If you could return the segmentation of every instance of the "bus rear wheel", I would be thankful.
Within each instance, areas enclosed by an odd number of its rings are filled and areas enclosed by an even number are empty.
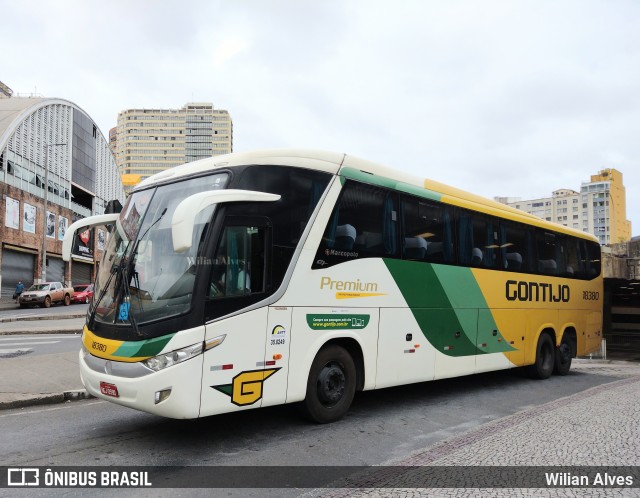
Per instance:
[[[572,361],[573,352],[570,344],[563,339],[561,345],[556,349],[555,353],[554,374],[559,375],[566,375],[569,373]]]
[[[531,377],[537,379],[546,379],[550,377],[553,372],[555,363],[555,346],[551,337],[548,333],[542,333],[537,342],[535,363],[528,367],[528,372]]]
[[[354,362],[350,354],[342,347],[335,345],[330,345],[320,350],[318,354],[312,363],[307,384],[306,396],[302,404],[303,413],[311,420],[317,423],[330,423],[338,420],[344,416],[348,410],[354,397],[356,384],[356,371]]]

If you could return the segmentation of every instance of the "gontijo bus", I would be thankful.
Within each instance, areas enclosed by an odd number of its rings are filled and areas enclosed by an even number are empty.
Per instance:
[[[299,401],[312,420],[323,423],[339,419],[348,410],[355,392],[522,366],[541,379],[568,373],[573,358],[600,348],[603,295],[599,245],[594,237],[430,180],[421,179],[343,154],[302,150],[276,150],[226,155],[185,164],[154,175],[136,186],[120,213],[95,216],[72,224],[64,240],[64,258],[69,258],[73,233],[81,227],[103,224],[112,225],[83,333],[80,360],[81,379],[91,395],[166,417],[190,418]]]

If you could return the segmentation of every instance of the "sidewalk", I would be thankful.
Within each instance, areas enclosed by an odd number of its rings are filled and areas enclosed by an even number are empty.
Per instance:
[[[35,316],[29,317],[22,316],[20,317],[4,317],[0,315],[0,323],[29,320],[44,320],[73,318],[84,317],[87,313],[84,311],[78,311],[73,304],[65,308],[65,314]],[[5,299],[0,300],[0,311],[7,310],[20,310],[20,307],[16,304],[14,300],[9,300]]]
[[[64,353],[48,354],[34,356],[30,355],[0,359],[0,410],[46,404],[63,402],[68,400],[85,399],[89,397],[82,384],[79,375],[78,350]],[[75,312],[71,311],[64,315],[42,317],[38,319],[20,319],[0,320],[0,336],[24,334],[81,334],[85,321],[85,312]],[[13,309],[18,307],[13,303],[0,302],[0,309]],[[60,318],[65,315],[71,318]]]
[[[637,463],[640,458],[638,423],[640,415],[640,364],[629,362],[604,362],[597,360],[577,360],[576,370],[582,370],[585,365],[596,368],[598,364],[617,371],[622,379],[601,385],[482,424],[465,432],[447,437],[434,444],[335,482],[328,488],[317,489],[300,495],[305,498],[368,498],[377,497],[486,496],[513,497],[598,496],[638,496]],[[594,481],[595,475],[614,471],[634,476],[633,484],[601,486]],[[546,474],[588,476],[588,480],[567,480],[556,485],[548,481]]]
[[[0,299],[0,310],[11,309],[19,309],[19,307],[15,301],[15,300],[5,298],[1,298],[3,299]]]
[[[71,352],[33,356],[28,355],[0,360],[0,410],[46,404],[63,402],[68,400],[85,399],[90,397],[85,391],[79,376],[78,351]]]

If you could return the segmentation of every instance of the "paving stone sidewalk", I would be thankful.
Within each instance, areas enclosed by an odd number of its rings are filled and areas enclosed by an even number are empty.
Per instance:
[[[510,478],[521,469],[523,473],[521,482],[530,482],[534,471],[540,473],[540,467],[551,470],[579,466],[634,466],[637,474],[640,460],[640,364],[624,362],[600,363],[578,361],[574,368],[584,370],[598,369],[598,373],[609,373],[625,378],[506,417],[413,453],[401,459],[385,462],[379,472],[371,472],[350,478],[350,488],[318,489],[304,495],[308,497],[381,497],[526,496],[536,497],[577,496],[640,496],[640,482],[635,482],[635,488],[585,488],[566,486],[555,488],[454,488],[422,487],[427,483],[433,483],[434,476],[448,471],[437,467],[467,467],[467,482],[473,482],[473,466],[480,470],[484,467],[503,467]],[[510,485],[510,480],[501,483],[498,479],[494,486]]]

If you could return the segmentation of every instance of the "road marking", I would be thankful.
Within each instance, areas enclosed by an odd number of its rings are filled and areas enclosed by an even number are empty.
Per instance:
[[[16,340],[25,341],[29,341],[47,339],[78,339],[81,337],[80,334],[53,335],[43,334],[38,334],[34,336],[28,336],[24,337],[17,334],[15,334],[8,337],[4,337],[0,338],[0,341],[18,341]]]
[[[5,343],[1,344],[3,347],[8,346],[16,346],[27,345],[31,346],[32,345],[53,344],[56,344],[60,341],[36,341],[38,342],[31,341],[27,342],[21,341],[22,342],[9,343]]]
[[[4,355],[22,353],[26,353],[34,351],[30,348],[19,348],[17,349],[0,349],[0,355]]]

